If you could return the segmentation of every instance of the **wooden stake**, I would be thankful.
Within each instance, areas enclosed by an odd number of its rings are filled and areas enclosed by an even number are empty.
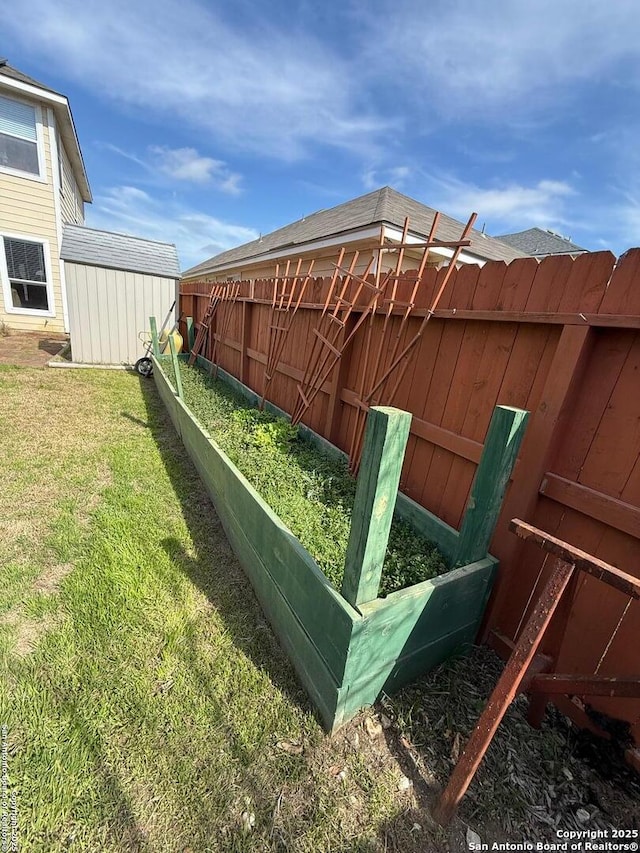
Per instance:
[[[342,594],[354,607],[377,598],[397,494],[411,420],[411,413],[386,407],[374,408],[369,411],[363,454],[363,463],[357,485],[349,541],[346,554]]]
[[[171,333],[169,336],[169,344],[172,362],[174,371],[177,395],[182,401],[184,398],[179,362],[176,351],[174,338]]]
[[[151,316],[149,320],[151,334],[152,344],[153,353],[155,358],[159,359],[161,355],[159,345],[157,328],[157,324],[155,316]]]
[[[494,410],[487,434],[484,446],[460,529],[454,566],[466,565],[485,557],[500,513],[504,496],[524,435],[529,415],[528,411],[506,406],[497,406]]]

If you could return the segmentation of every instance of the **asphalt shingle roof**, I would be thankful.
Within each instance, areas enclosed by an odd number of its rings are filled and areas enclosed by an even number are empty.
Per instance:
[[[118,269],[177,279],[181,274],[175,245],[71,224],[65,224],[64,229],[61,256],[66,261],[114,269]]]
[[[497,239],[534,257],[545,256],[555,254],[574,254],[588,251],[567,239],[548,231],[535,227],[524,231],[499,236]]]
[[[60,95],[62,94],[46,85],[32,78],[5,62],[5,64],[1,64],[3,60],[0,60],[0,74],[4,75],[17,81],[31,85],[52,93]]]
[[[385,224],[402,228],[406,216],[410,218],[410,234],[425,237],[429,233],[435,210],[389,187],[384,187],[329,209],[321,210],[248,243],[221,253],[187,270],[183,275],[188,276],[208,273],[253,258],[257,258],[266,253],[345,233],[376,224]],[[483,259],[509,261],[519,257],[524,257],[526,253],[473,229],[471,233],[471,245],[464,250]],[[452,218],[441,214],[437,235],[440,240],[450,241],[459,239],[464,225]]]

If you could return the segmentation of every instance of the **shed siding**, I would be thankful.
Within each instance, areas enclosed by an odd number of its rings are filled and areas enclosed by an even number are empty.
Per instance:
[[[71,165],[63,145],[62,140],[59,140],[61,163],[61,175],[62,179],[60,193],[62,219],[64,223],[84,224],[84,203],[79,190]]]
[[[55,209],[50,141],[46,110],[41,110],[46,176],[46,182],[0,173],[0,233],[9,233],[48,240],[55,316],[51,317],[11,313],[6,311],[4,297],[0,293],[0,320],[12,331],[35,331],[57,333],[64,333],[64,324],[61,293],[59,248]]]
[[[144,354],[145,347],[138,337],[139,333],[148,329],[150,316],[157,316],[159,325],[164,321],[176,296],[176,283],[174,279],[65,262],[65,269],[69,307],[72,357],[74,362],[104,364],[132,364]]]

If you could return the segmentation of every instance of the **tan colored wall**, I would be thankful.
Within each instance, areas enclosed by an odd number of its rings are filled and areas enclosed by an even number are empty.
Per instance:
[[[227,270],[214,274],[195,276],[183,279],[183,281],[209,281],[223,282],[229,280],[251,280],[268,279],[274,277],[276,273],[276,264],[280,264],[280,275],[284,274],[287,261],[286,259],[275,259],[266,263],[258,263],[241,267],[231,267]],[[313,277],[331,276],[335,268],[334,264],[338,262],[339,248],[316,255],[313,271]],[[342,265],[347,269],[352,260],[356,248],[361,252],[354,271],[356,275],[362,275],[365,271],[373,253],[370,246],[366,245],[350,249],[345,255]],[[385,254],[382,263],[382,272],[396,267],[396,254]],[[401,266],[402,270],[416,269],[420,260],[406,255]],[[310,257],[304,257],[301,269],[303,274],[308,270]],[[291,258],[290,274],[295,273],[298,257]]]
[[[59,140],[62,169],[62,180],[60,192],[61,208],[62,218],[63,222],[84,225],[84,204],[70,163],[63,145],[62,140]]]
[[[49,247],[49,261],[52,279],[55,317],[49,317],[10,313],[5,310],[4,292],[0,293],[0,320],[12,331],[34,331],[62,333],[64,329],[60,276],[59,248],[57,231],[49,128],[47,122],[47,112],[45,108],[41,112],[43,128],[46,182],[0,173],[0,232],[48,240]]]

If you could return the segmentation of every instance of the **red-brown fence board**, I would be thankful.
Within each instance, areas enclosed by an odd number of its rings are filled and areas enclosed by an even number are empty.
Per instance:
[[[491,548],[502,563],[485,625],[513,638],[552,568],[540,550],[517,539],[506,528],[515,515],[631,573],[640,575],[640,250],[634,248],[617,261],[609,252],[513,261],[461,267],[453,273],[435,315],[427,325],[393,401],[380,399],[411,411],[414,415],[401,482],[402,491],[454,526],[459,525],[493,408],[498,403],[530,409],[532,415]],[[226,335],[228,340],[217,343],[221,366],[262,394],[271,314],[272,282],[243,283]],[[598,665],[626,606],[624,596],[587,578],[581,582],[558,662],[564,672],[591,674]],[[369,324],[366,320],[303,420],[348,452],[355,424]],[[287,411],[292,411],[330,279],[312,279],[292,324],[268,397]],[[408,323],[399,339],[401,306],[389,320],[380,362],[383,366],[415,336],[445,273],[431,268],[424,271]],[[640,673],[640,607],[633,601],[599,667],[602,675],[631,675]],[[640,742],[640,702],[601,698],[589,700],[595,708],[631,722],[636,740]],[[181,311],[198,321],[205,311],[211,284],[182,283]],[[369,363],[375,362],[387,307],[383,302],[373,322]],[[396,298],[408,302],[416,276],[411,271],[399,277]]]

